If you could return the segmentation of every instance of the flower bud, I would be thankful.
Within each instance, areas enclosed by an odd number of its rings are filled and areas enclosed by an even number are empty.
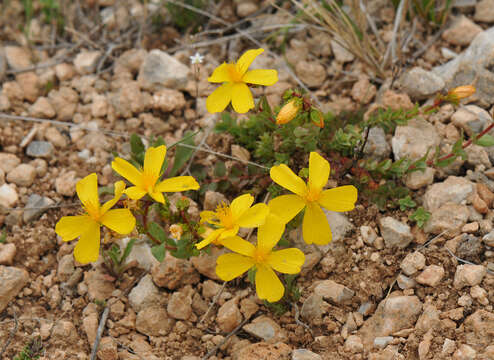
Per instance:
[[[291,121],[295,118],[299,111],[301,107],[297,102],[293,99],[282,107],[276,118],[276,124],[278,125],[285,124]]]
[[[456,99],[459,100],[472,96],[476,91],[475,87],[471,85],[462,85],[464,86],[459,86],[453,89],[448,92],[448,95],[452,96]]]
[[[310,118],[313,124],[319,127],[319,128],[323,128],[324,126],[324,117],[322,113],[318,109],[312,108],[310,114]]]
[[[183,233],[183,229],[181,225],[177,224],[172,224],[169,229],[170,233],[173,239],[180,240],[181,237]]]

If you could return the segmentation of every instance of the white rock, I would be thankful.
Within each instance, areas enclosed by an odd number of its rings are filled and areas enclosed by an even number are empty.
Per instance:
[[[16,252],[16,248],[15,244],[11,243],[7,243],[7,244],[0,243],[0,265],[12,265]]]
[[[26,164],[20,164],[15,168],[8,173],[6,179],[8,182],[13,183],[19,186],[29,187],[33,183],[36,176],[36,169],[32,165]]]
[[[465,178],[461,177],[450,176],[443,182],[434,184],[429,187],[424,195],[424,199],[423,203],[426,210],[431,211],[437,209],[442,205],[449,202],[457,204],[462,204],[462,202],[467,200],[475,191],[474,184]]]
[[[470,345],[463,344],[459,346],[459,348],[454,352],[452,360],[472,360],[476,359],[477,354],[476,350],[469,346]]]
[[[318,354],[306,349],[296,349],[292,351],[291,360],[322,360],[322,357]]]
[[[8,184],[4,184],[0,186],[0,208],[4,207],[5,208],[12,208],[16,204],[18,200],[18,196],[17,192],[13,186]]]
[[[481,265],[474,265],[466,264],[464,265],[458,265],[456,271],[453,284],[456,289],[460,289],[466,286],[472,286],[479,285],[486,274],[486,268]]]
[[[354,295],[354,291],[343,285],[337,283],[332,280],[324,280],[319,283],[314,289],[314,294],[319,295],[326,299],[329,299],[334,302],[338,304],[351,300]]]
[[[101,51],[85,51],[78,53],[74,60],[74,66],[78,73],[83,75],[84,74],[89,74],[93,73],[96,69],[96,67],[101,56]]]
[[[346,340],[344,345],[344,349],[352,353],[358,353],[363,352],[363,345],[362,341],[360,337],[356,335],[350,335]]]
[[[446,203],[439,208],[433,210],[430,218],[424,226],[424,230],[426,233],[439,234],[445,231],[448,236],[454,236],[460,233],[461,229],[466,223],[470,213],[468,207],[465,205],[460,205],[453,203]]]
[[[153,306],[159,304],[160,297],[160,293],[158,288],[153,283],[151,275],[147,274],[142,278],[139,282],[130,292],[128,298],[131,306],[134,311],[138,312],[147,307]]]
[[[421,100],[432,96],[439,92],[444,88],[445,84],[442,78],[430,71],[425,70],[420,67],[415,67],[408,71],[399,79],[399,83],[405,92],[413,99]]]
[[[34,117],[45,118],[51,118],[55,117],[56,113],[54,108],[46,97],[39,97],[34,104],[30,106],[28,111],[29,111],[30,116]]]
[[[422,118],[415,118],[410,120],[406,126],[398,126],[392,139],[391,143],[395,159],[400,159],[403,157],[407,157],[413,160],[423,157],[430,149],[434,150],[440,143],[440,139],[434,126]],[[428,156],[432,156],[431,151]]]
[[[409,226],[391,217],[384,217],[379,220],[379,225],[381,233],[387,247],[393,247],[404,248],[408,246],[413,239],[413,235]]]
[[[181,90],[185,90],[187,83],[187,78],[190,71],[189,67],[183,64],[173,57],[162,51],[157,49],[156,49],[147,54],[139,70],[138,81],[142,88],[148,90],[158,90],[163,88],[167,88]]]
[[[494,0],[481,0],[475,5],[475,9],[474,20],[477,21],[483,22],[492,23],[494,22]]]
[[[23,269],[15,268],[17,267],[1,266],[0,264],[0,284],[3,284],[0,287],[0,312],[2,312],[7,306],[11,300],[13,300],[27,283],[29,279],[29,275],[27,271]]]
[[[448,42],[454,45],[460,45],[462,46],[469,45],[475,37],[477,35],[482,32],[482,28],[476,24],[468,18],[463,15],[451,23],[450,27],[443,32],[442,38]]]
[[[7,153],[0,153],[0,169],[1,169],[7,174],[21,163],[21,161],[16,155]]]
[[[344,42],[340,39],[339,41],[335,40],[331,40],[330,42],[331,48],[336,60],[341,63],[352,62],[355,58],[355,56],[351,52],[341,45],[342,42]]]
[[[406,175],[405,180],[405,185],[409,188],[413,190],[417,190],[428,185],[432,184],[434,180],[435,169],[430,167],[426,167],[425,171],[418,170],[413,172]]]
[[[414,251],[416,252],[410,253],[403,259],[403,260],[400,265],[401,268],[406,275],[413,275],[419,270],[423,269],[425,266],[425,262],[426,260],[424,255],[418,251]]]
[[[30,54],[28,50],[21,47],[15,46],[5,46],[5,56],[8,64],[12,69],[17,70],[24,69],[32,66],[31,58]]]

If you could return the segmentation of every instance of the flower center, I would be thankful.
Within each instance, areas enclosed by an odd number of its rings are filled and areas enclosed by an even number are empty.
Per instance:
[[[309,202],[311,202],[318,201],[321,195],[321,190],[319,189],[314,189],[310,187],[309,187],[307,192],[305,196],[305,200]]]
[[[98,222],[103,214],[100,213],[100,208],[99,204],[93,204],[89,203],[84,206],[84,207],[89,216],[95,221]]]
[[[253,258],[256,264],[262,264],[266,262],[268,255],[269,254],[266,254],[259,249],[256,248],[255,252],[254,253]]]
[[[155,175],[153,174],[149,174],[145,172],[142,175],[142,184],[144,189],[148,192],[153,192],[155,184],[158,179],[159,178]]]
[[[230,229],[234,227],[234,221],[233,214],[231,210],[227,204],[223,203],[222,203],[217,207],[216,211],[216,215],[222,226],[227,229]]]
[[[227,64],[227,70],[229,74],[231,81],[234,82],[239,83],[237,82],[242,82],[242,79],[243,75],[238,71],[236,66],[233,64]]]

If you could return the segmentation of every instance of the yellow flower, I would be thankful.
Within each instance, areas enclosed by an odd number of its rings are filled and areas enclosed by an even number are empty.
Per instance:
[[[276,124],[279,125],[285,124],[293,120],[296,116],[301,108],[301,104],[297,104],[295,100],[291,100],[291,101],[284,105],[281,109],[276,118]]]
[[[99,255],[100,239],[100,226],[103,225],[120,234],[128,234],[134,229],[136,221],[130,210],[125,208],[109,210],[115,205],[120,198],[125,188],[125,184],[122,180],[114,184],[114,198],[108,201],[101,206],[99,201],[97,183],[97,175],[93,173],[78,181],[76,188],[77,194],[85,211],[84,215],[70,216],[65,216],[60,219],[55,228],[56,233],[61,237],[63,241],[70,241],[78,237],[80,238],[74,249],[74,256],[77,261],[83,264],[96,261]]]
[[[332,238],[331,230],[321,206],[332,211],[342,212],[353,210],[357,199],[357,189],[352,185],[338,187],[333,189],[323,190],[328,180],[330,172],[329,162],[315,152],[311,152],[309,162],[309,176],[307,184],[284,164],[272,167],[270,171],[270,175],[273,181],[294,193],[293,195],[282,195],[270,201],[268,205],[271,213],[275,214],[285,225],[301,211],[305,209],[303,221],[303,237],[306,243],[310,244],[314,243],[320,245],[328,244]]]
[[[221,240],[235,236],[238,232],[240,227],[250,228],[257,227],[263,224],[269,212],[267,205],[261,203],[251,206],[254,201],[254,197],[249,194],[244,194],[234,199],[229,206],[223,203],[218,206],[215,212],[211,211],[205,211],[201,212],[201,223],[206,222],[215,226],[215,230],[209,233],[205,239],[196,245],[197,249],[201,249],[213,242],[216,243]]]
[[[124,193],[134,200],[140,199],[147,194],[157,202],[164,203],[164,199],[163,192],[179,192],[189,190],[197,190],[199,186],[195,179],[191,176],[181,176],[171,178],[158,182],[161,176],[161,170],[166,154],[166,146],[162,145],[161,146],[148,148],[145,154],[144,165],[143,169],[137,169],[127,161],[121,158],[116,158],[112,163],[112,168],[123,177],[135,185],[126,189]]]
[[[277,244],[284,230],[266,231],[259,227],[257,243],[257,247],[237,236],[222,241],[223,245],[236,253],[224,254],[218,257],[216,271],[217,275],[224,281],[228,281],[240,276],[251,268],[255,266],[256,270],[255,281],[258,297],[273,302],[280,300],[284,293],[284,289],[283,285],[273,270],[287,274],[295,274],[301,271],[301,267],[305,262],[305,257],[302,251],[296,248],[290,248],[277,251],[272,251],[273,247]]]
[[[254,102],[252,94],[247,85],[251,84],[269,86],[275,84],[278,80],[277,70],[273,70],[257,69],[248,71],[248,68],[257,56],[262,53],[264,49],[247,50],[238,60],[235,64],[230,64],[224,63],[215,69],[208,81],[214,83],[224,83],[219,87],[207,98],[206,103],[207,110],[211,113],[222,112],[228,105],[231,101],[234,110],[239,113],[245,113],[254,107]]]

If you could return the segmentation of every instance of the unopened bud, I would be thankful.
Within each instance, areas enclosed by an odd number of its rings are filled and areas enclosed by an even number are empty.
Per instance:
[[[322,113],[318,109],[312,108],[311,112],[310,113],[310,118],[313,124],[319,127],[319,128],[323,128],[324,126],[324,117]]]
[[[476,91],[475,87],[471,85],[466,85],[462,86],[459,86],[453,89],[448,92],[448,95],[452,96],[456,99],[459,100],[472,96]]]
[[[183,233],[183,229],[181,225],[177,224],[172,224],[169,229],[171,236],[175,239],[179,241]]]
[[[291,101],[284,105],[281,109],[277,116],[276,120],[276,124],[281,125],[281,124],[285,124],[291,121],[295,118],[299,111],[301,107],[295,100],[291,100]]]

